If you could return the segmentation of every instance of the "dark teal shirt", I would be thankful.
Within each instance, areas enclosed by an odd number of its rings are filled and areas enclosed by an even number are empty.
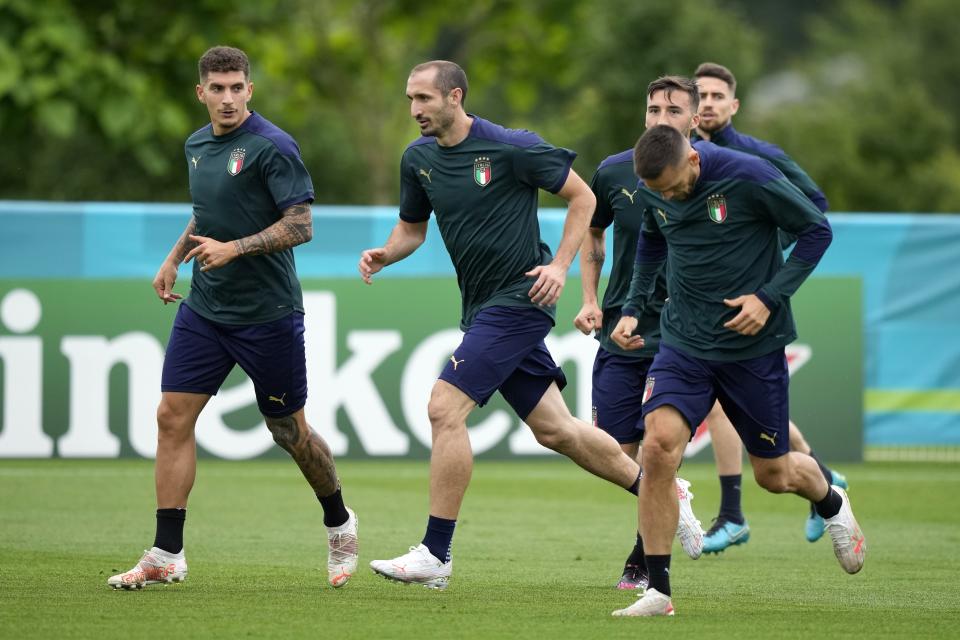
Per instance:
[[[474,119],[468,136],[459,144],[449,147],[439,146],[434,137],[422,137],[407,146],[401,161],[400,218],[408,222],[424,222],[434,211],[442,238],[454,264],[462,297],[461,327],[466,330],[480,310],[492,306],[536,307],[555,319],[555,306],[539,307],[530,300],[528,292],[535,280],[524,274],[532,269],[552,262],[552,252],[541,240],[537,212],[539,188],[555,193],[563,187],[576,153],[549,145],[533,132],[507,129],[473,115]]]
[[[613,225],[613,257],[611,270],[602,301],[603,321],[601,330],[597,337],[602,348],[612,353],[639,358],[652,358],[658,350],[660,338],[660,314],[666,294],[666,279],[662,276],[656,279],[654,294],[649,304],[644,305],[635,333],[643,336],[646,344],[640,349],[629,351],[624,350],[609,337],[620,318],[622,306],[626,300],[632,277],[637,245],[644,209],[648,200],[638,187],[633,165],[633,151],[631,149],[606,158],[600,165],[589,183],[597,199],[597,206],[590,224],[592,228],[605,229]]]
[[[210,124],[191,135],[186,142],[185,151],[197,234],[226,242],[256,234],[279,221],[283,210],[293,205],[313,200],[314,194],[311,179],[301,159],[299,148],[292,137],[256,113],[252,113],[237,129],[221,136],[214,135]],[[295,268],[293,249],[255,256],[240,257],[223,267],[203,272],[195,260],[190,292],[186,302],[194,311],[208,319],[227,324],[257,324],[269,322],[296,311],[303,311],[302,292]]]
[[[700,155],[700,175],[689,197],[683,201],[664,200],[657,193],[641,187],[655,207],[645,210],[630,292],[623,313],[635,316],[647,302],[652,285],[666,260],[668,298],[661,317],[662,343],[707,360],[733,361],[750,359],[770,353],[796,339],[796,332],[789,299],[813,270],[833,237],[824,214],[774,166],[760,158],[700,141],[693,145]],[[764,328],[756,336],[745,336],[722,326],[739,312],[739,308],[728,308],[722,300],[755,293],[772,311]],[[789,259],[784,263],[777,230],[781,229],[799,237]]]

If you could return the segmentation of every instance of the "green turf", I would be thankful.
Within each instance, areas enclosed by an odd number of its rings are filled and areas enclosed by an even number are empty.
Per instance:
[[[427,464],[420,462],[341,462],[345,499],[360,514],[361,569],[347,587],[337,591],[325,585],[325,546],[319,506],[291,462],[229,462],[202,460],[190,505],[186,542],[190,574],[185,584],[118,593],[104,586],[109,574],[130,568],[154,536],[152,468],[150,461],[0,461],[0,638],[108,637],[515,638],[637,638],[654,632],[657,638],[731,638],[956,637],[960,616],[960,467],[885,462],[841,467],[851,483],[850,494],[870,547],[863,572],[849,577],[838,566],[827,539],[811,545],[803,537],[805,504],[793,496],[772,496],[745,482],[744,506],[753,532],[748,544],[693,562],[676,547],[672,569],[675,619],[612,619],[609,612],[632,602],[632,595],[612,588],[632,541],[635,509],[632,497],[593,478],[564,460],[477,464],[454,542],[455,574],[445,593],[386,582],[367,569],[369,559],[396,556],[421,539],[427,513]],[[717,508],[718,488],[712,465],[686,465],[682,474],[693,482],[694,508],[706,524]]]

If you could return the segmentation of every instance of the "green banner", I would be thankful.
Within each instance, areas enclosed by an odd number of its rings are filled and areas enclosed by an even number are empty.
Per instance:
[[[154,456],[156,444],[156,412],[164,348],[177,306],[160,304],[148,282],[124,280],[0,280],[0,457],[85,457]],[[338,457],[428,457],[431,436],[426,403],[437,375],[459,342],[459,293],[453,278],[383,279],[368,287],[358,279],[304,280],[309,397],[306,416]],[[831,460],[860,459],[862,444],[862,369],[859,280],[817,277],[805,284],[793,302],[801,338],[790,350],[795,375],[791,396],[791,413],[813,447]],[[256,407],[252,384],[237,368],[202,414],[196,430],[199,455],[235,459],[285,455],[274,444]],[[564,393],[573,412],[588,421],[591,415],[590,380],[596,342],[573,329],[572,320],[579,307],[579,281],[570,279],[558,311],[558,326],[548,338],[548,346],[567,374],[570,383]],[[496,458],[548,454],[498,395],[487,406],[472,413],[468,422],[475,455]],[[189,283],[181,281],[176,289],[186,291]]]

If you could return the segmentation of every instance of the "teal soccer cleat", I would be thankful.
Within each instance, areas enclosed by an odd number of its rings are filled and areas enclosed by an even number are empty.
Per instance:
[[[825,524],[823,518],[818,515],[812,503],[811,503],[809,515],[805,523],[805,535],[807,540],[812,543],[818,541],[823,535],[825,531]],[[844,489],[848,489],[848,483],[844,475],[834,470],[830,470],[832,480],[831,484]]]
[[[717,518],[704,538],[703,553],[718,553],[731,546],[746,543],[749,539],[750,532],[749,526],[745,520],[741,525],[722,518]]]

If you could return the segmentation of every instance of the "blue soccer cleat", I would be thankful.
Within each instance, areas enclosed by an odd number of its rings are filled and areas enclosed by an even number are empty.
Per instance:
[[[731,546],[745,543],[749,540],[750,530],[745,519],[741,525],[718,516],[704,538],[703,553],[718,553]]]
[[[818,541],[823,535],[825,531],[825,524],[823,518],[817,514],[812,502],[810,512],[805,524],[805,535],[807,540],[812,543]],[[848,483],[844,475],[831,469],[831,484],[846,490],[848,487]]]

